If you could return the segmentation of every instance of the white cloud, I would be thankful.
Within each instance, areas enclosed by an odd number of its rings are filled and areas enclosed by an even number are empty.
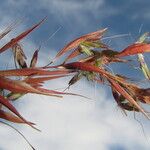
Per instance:
[[[61,0],[55,0],[47,1],[49,0],[44,0],[42,3],[44,7],[48,9],[50,7],[51,9],[49,11],[55,14],[56,14],[58,10],[61,14],[66,15],[67,15],[67,16],[72,14],[73,13],[77,13],[78,15],[79,11],[84,11],[86,10],[94,12],[93,10],[98,11],[96,10],[104,4],[104,0],[92,0],[94,1],[87,0],[83,1],[85,0],[81,1],[83,2],[79,1],[75,1]]]
[[[103,0],[85,0],[81,1],[77,0],[78,1],[60,0],[50,0],[52,1],[46,0],[38,0],[40,4],[40,8],[43,8],[47,10],[50,14],[55,16],[57,20],[60,24],[65,22],[70,28],[75,28],[76,25],[78,25],[81,27],[86,27],[91,25],[89,24],[93,24],[92,20],[97,19],[101,20],[100,25],[102,25],[102,22],[104,18],[108,18],[110,16],[115,15],[118,11],[112,7],[105,6],[105,3],[107,3]],[[87,15],[88,14],[90,15]]]

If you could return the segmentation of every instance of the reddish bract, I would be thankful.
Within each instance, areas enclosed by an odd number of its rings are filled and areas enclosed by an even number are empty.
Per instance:
[[[121,57],[133,55],[140,53],[150,52],[150,44],[142,43],[136,43],[134,44],[133,44],[129,46],[122,51],[118,54],[115,56],[120,57]]]

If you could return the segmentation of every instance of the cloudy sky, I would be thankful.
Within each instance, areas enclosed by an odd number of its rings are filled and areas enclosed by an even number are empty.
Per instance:
[[[36,123],[36,125],[43,131],[40,133],[27,126],[15,125],[29,140],[36,149],[37,150],[106,150],[131,150],[135,149],[140,150],[146,150],[150,149],[150,131],[149,122],[141,115],[136,115],[136,119],[137,117],[143,125],[143,130],[140,123],[135,120],[133,114],[125,116],[117,106],[110,93],[110,89],[104,86],[100,86],[96,84],[88,83],[84,80],[72,87],[71,91],[93,98],[89,100],[83,98],[70,96],[65,96],[63,100],[50,97],[35,95],[27,95],[14,104],[23,116]],[[21,24],[8,36],[4,39],[2,44],[9,40],[14,36],[23,31],[46,16],[48,17],[47,21],[37,30],[21,42],[24,47],[24,51],[29,57],[40,44],[43,43],[40,53],[40,58],[39,65],[47,64],[64,45],[69,41],[83,34],[103,28],[108,27],[108,32],[106,36],[109,36],[121,34],[130,34],[130,36],[109,40],[111,47],[120,50],[136,40],[140,32],[142,33],[150,30],[150,13],[149,11],[150,1],[146,0],[125,0],[68,0],[32,0],[28,1],[22,0],[6,0],[0,2],[0,30],[2,30],[13,21],[19,19],[23,20]],[[20,136],[11,129],[3,125],[0,125],[0,134],[1,138],[0,143],[0,150],[30,150],[30,148]],[[12,55],[10,51],[0,56],[0,62],[3,69],[12,67]],[[48,83],[46,86],[52,89],[60,88],[60,90],[67,86],[66,79],[60,79]],[[130,75],[129,66],[124,66],[123,70],[118,66],[116,65],[112,67],[114,71],[122,71],[125,73]]]

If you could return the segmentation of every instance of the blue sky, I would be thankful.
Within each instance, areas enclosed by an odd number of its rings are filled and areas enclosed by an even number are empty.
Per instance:
[[[26,126],[14,125],[20,129],[37,150],[47,150],[51,149],[56,150],[92,150],[131,150],[135,149],[139,150],[143,149],[146,150],[150,149],[150,132],[149,123],[143,116],[139,115],[137,116],[143,124],[146,134],[144,137],[140,124],[134,119],[133,114],[129,114],[127,117],[121,112],[112,98],[107,87],[89,83],[84,80],[72,87],[70,91],[88,96],[93,98],[93,102],[79,97],[65,96],[63,100],[44,96],[34,95],[26,95],[19,101],[14,104],[16,106],[23,116],[36,123],[43,132],[39,133]],[[68,42],[81,35],[90,32],[103,28],[108,27],[108,32],[106,36],[121,34],[129,34],[133,35],[108,41],[113,49],[120,50],[136,40],[139,35],[140,28],[142,33],[150,30],[150,13],[149,11],[150,1],[132,0],[116,0],[112,1],[106,0],[40,0],[35,1],[33,0],[28,1],[22,0],[6,0],[1,2],[0,7],[0,15],[1,21],[0,26],[0,30],[2,30],[11,22],[19,18],[23,18],[23,23],[18,26],[8,37],[3,40],[3,44],[14,36],[23,31],[47,15],[49,19],[37,30],[21,42],[24,47],[24,51],[29,57],[39,45],[41,42],[45,41],[59,28],[61,29],[45,43],[44,43],[40,52],[40,58],[39,65],[47,64],[52,57]],[[5,137],[0,142],[0,150],[15,150],[17,149],[26,150],[30,149],[23,139],[13,131],[7,127],[0,125],[0,133],[1,137]],[[4,69],[8,63],[8,68],[12,67],[12,60],[11,52],[8,51],[6,54],[1,55],[0,61],[2,65],[0,67]],[[57,87],[64,88],[67,84],[66,79],[59,79],[61,80],[49,82],[46,86],[52,89],[59,88]],[[128,66],[123,66],[124,73],[130,74]],[[119,71],[120,67],[116,65],[113,67],[114,71]]]

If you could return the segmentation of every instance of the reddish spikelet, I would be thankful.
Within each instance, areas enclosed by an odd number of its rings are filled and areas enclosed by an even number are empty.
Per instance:
[[[6,28],[1,34],[0,32],[0,40],[4,37],[16,27],[21,21],[22,20],[18,20],[14,22],[13,22],[8,26]]]
[[[60,97],[63,97],[61,96],[55,95],[51,95],[51,93],[47,94],[49,93],[44,93],[44,92],[39,90],[35,87],[34,87],[31,85],[27,83],[20,80],[14,80],[2,77],[0,77],[0,88],[2,89],[6,89],[12,92],[17,93],[24,93],[22,94],[26,93],[24,94],[29,93],[33,93],[45,95]]]
[[[35,68],[37,63],[38,55],[39,50],[36,50],[33,55],[31,60],[30,65],[31,68]]]
[[[60,70],[57,70],[51,71],[40,68],[22,68],[24,69],[20,69],[4,70],[0,70],[0,77],[9,76],[32,76],[30,75],[35,76],[35,75],[37,76],[52,75],[63,75],[73,72],[70,70],[64,69]]]
[[[16,44],[12,46],[12,49],[14,57],[15,62],[17,62],[20,68],[27,68],[27,65],[25,60],[27,59],[23,50],[20,44],[16,43]]]
[[[35,29],[41,25],[46,19],[45,17],[44,19],[43,19],[38,23],[31,28],[22,33],[15,38],[13,39],[1,48],[0,49],[0,53],[1,53],[8,49],[17,43],[25,37]]]
[[[129,46],[122,51],[118,54],[115,56],[120,57],[121,57],[133,55],[141,53],[150,52],[150,44],[142,43],[136,43],[134,44],[133,44]]]
[[[24,123],[22,124],[26,123],[20,118],[16,116],[9,112],[3,111],[5,110],[0,110],[0,118],[10,121],[16,123]],[[30,124],[35,125],[34,123],[29,122]]]
[[[127,87],[134,97],[136,97],[139,101],[143,103],[150,104],[150,88],[145,88],[147,89],[140,88],[137,86],[130,85]]]
[[[113,86],[112,88],[112,93],[114,98],[120,108],[125,112],[125,110],[131,111],[135,111],[139,112],[140,111],[136,108],[134,107],[136,106],[132,105],[128,102],[126,102],[126,99],[116,91],[113,89]]]
[[[21,93],[30,93],[28,92],[34,93],[38,92],[38,91],[28,84],[19,80],[14,80],[2,77],[0,77],[0,88],[2,89],[6,89],[15,93],[18,93],[16,92]]]
[[[74,69],[74,70],[78,69],[84,71],[88,71],[100,73],[104,75],[105,73],[106,75],[106,71],[104,71],[104,70],[100,68],[90,64],[91,63],[78,62],[74,62],[72,63],[64,64],[63,67],[65,67],[67,69]]]
[[[1,33],[0,34],[0,40],[8,34],[11,30],[12,29],[8,29],[7,31],[7,29]]]
[[[79,46],[80,43],[85,41],[88,40],[93,40],[93,41],[101,38],[104,33],[107,29],[106,27],[105,29],[99,30],[95,32],[90,33],[82,36],[74,40],[69,43],[62,49],[61,49],[54,59],[53,61],[54,61],[65,53],[72,49],[77,48],[75,47]]]
[[[150,119],[150,118],[143,108],[127,93],[118,83],[113,80],[109,78],[106,79],[111,83],[111,84],[114,89],[118,92],[132,104],[142,113],[149,119]]]
[[[0,95],[0,103],[3,105],[16,115],[25,123],[32,127],[33,128],[34,128],[37,129],[31,125],[33,124],[29,122],[24,119],[16,109],[7,99]]]

